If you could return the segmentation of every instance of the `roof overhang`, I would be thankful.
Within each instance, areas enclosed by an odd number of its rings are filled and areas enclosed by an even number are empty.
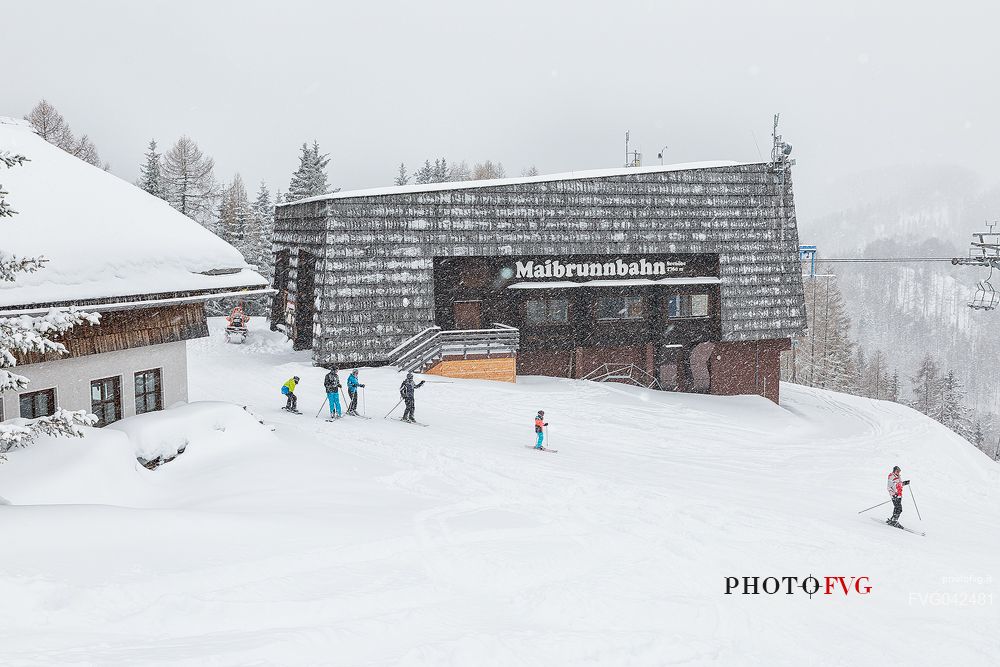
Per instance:
[[[108,312],[186,304],[226,298],[239,298],[263,294],[276,294],[277,290],[263,286],[240,290],[236,290],[151,299],[139,299],[119,301],[109,301],[87,304],[66,304],[62,303],[40,304],[22,308],[0,308],[0,317],[15,317],[24,315],[31,316],[42,315],[54,310],[73,308],[79,311],[94,312]]]
[[[626,279],[594,280],[582,282],[564,281],[534,282],[521,282],[510,285],[506,289],[551,289],[609,287],[631,287],[677,285],[708,285],[721,283],[721,279],[717,277],[676,277],[656,280],[646,279]]]

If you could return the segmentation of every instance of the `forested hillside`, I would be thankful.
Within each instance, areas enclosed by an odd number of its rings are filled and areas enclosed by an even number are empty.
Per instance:
[[[984,269],[955,266],[946,261],[819,263],[816,277],[805,279],[806,303],[813,331],[798,343],[795,355],[795,381],[915,405],[923,400],[926,411],[993,455],[997,450],[998,427],[996,414],[1000,412],[1000,337],[1000,312],[969,309],[978,281],[988,276]],[[861,174],[832,186],[815,205],[831,209],[816,219],[799,219],[802,243],[817,243],[821,258],[943,258],[967,255],[972,232],[985,230],[985,222],[1000,219],[1000,186],[989,186],[959,167],[924,167]],[[793,377],[790,354],[784,368],[786,380]]]

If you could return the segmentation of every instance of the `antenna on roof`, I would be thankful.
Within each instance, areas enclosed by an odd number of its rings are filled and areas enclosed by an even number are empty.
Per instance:
[[[774,114],[772,136],[773,142],[771,156],[772,166],[777,169],[785,163],[794,165],[794,161],[789,159],[792,149],[792,145],[785,142],[780,134],[778,134],[778,126],[780,114]]]
[[[789,158],[792,151],[792,145],[785,142],[778,132],[778,126],[780,114],[775,114],[773,118],[771,162],[769,167],[771,172],[777,176],[778,196],[778,224],[780,232],[780,241],[785,242],[785,235],[786,221],[785,216],[786,176],[790,166],[795,164],[795,161]]]
[[[629,151],[630,131],[625,131],[625,167],[636,167],[641,166],[641,153],[637,150]]]

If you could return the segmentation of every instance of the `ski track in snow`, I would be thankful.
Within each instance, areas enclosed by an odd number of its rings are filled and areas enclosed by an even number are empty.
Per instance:
[[[312,417],[322,399],[322,371],[266,330],[256,328],[247,346],[224,345],[215,319],[211,338],[190,344],[191,399],[244,403],[276,430],[244,443],[237,456],[190,450],[158,471],[135,470],[138,492],[122,484],[123,503],[92,504],[97,485],[114,486],[118,479],[61,475],[79,497],[74,505],[19,505],[14,469],[32,451],[15,452],[0,470],[0,489],[13,505],[0,508],[8,548],[0,586],[0,662],[5,664],[210,665],[264,664],[541,665],[600,664],[998,664],[998,606],[930,605],[912,601],[915,593],[985,593],[998,598],[1000,526],[999,468],[940,427],[901,406],[785,385],[781,407],[756,397],[706,397],[545,378],[522,378],[517,385],[469,381],[426,385],[417,392],[417,417],[432,427],[418,428],[381,418],[398,399],[400,376],[391,369],[362,369],[369,420],[326,421]],[[866,597],[724,596],[725,576],[807,576],[871,576],[874,592]],[[912,480],[926,522],[919,524],[908,497],[902,522],[929,532],[925,538],[882,527],[857,510],[885,499],[885,475],[896,462]],[[539,456],[522,446],[533,443],[532,416],[545,408],[555,455]],[[301,375],[299,417],[281,411],[280,384],[293,374]],[[942,576],[993,576],[990,584],[942,583]]]

